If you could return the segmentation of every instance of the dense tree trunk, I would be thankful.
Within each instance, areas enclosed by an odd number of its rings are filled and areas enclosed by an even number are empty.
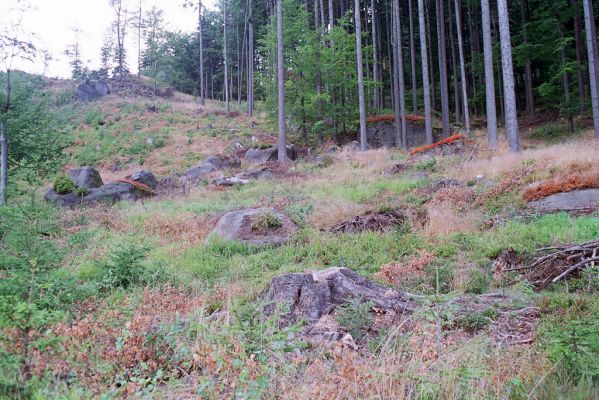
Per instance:
[[[138,68],[137,77],[140,78],[141,74],[141,41],[142,19],[142,4],[141,0],[139,0],[138,15],[137,27],[138,33]]]
[[[498,9],[501,49],[503,77],[505,112],[505,127],[508,144],[511,152],[521,152],[515,91],[512,57],[512,51],[507,0],[498,0]]]
[[[224,57],[224,91],[226,106],[226,112],[230,114],[230,95],[229,91],[228,70],[228,65],[227,42],[227,0],[223,0],[223,15],[224,31],[223,29],[224,35],[223,39],[224,41],[223,49]]]
[[[446,49],[445,32],[445,27],[444,6],[442,0],[436,0],[437,39],[437,43],[439,62],[440,88],[441,101],[442,121],[443,136],[446,137],[450,136],[450,120],[449,95]]]
[[[0,121],[0,206],[5,206],[7,198],[8,174],[8,113],[10,109],[11,91],[11,69],[7,68],[6,74],[5,97],[5,102],[2,108],[2,113]]]
[[[314,23],[318,38],[318,43],[316,43],[316,85],[317,107],[317,113],[316,117],[318,121],[322,121],[322,82],[320,66],[320,49],[322,36],[319,9],[319,4],[318,0],[314,0]],[[321,129],[319,129],[318,134],[318,145],[322,144],[323,138]]]
[[[461,117],[460,96],[459,76],[457,64],[457,60],[455,47],[454,32],[454,25],[453,21],[452,14],[451,0],[450,0],[448,9],[449,13],[449,35],[450,39],[451,55],[453,78],[454,101],[455,113],[455,122],[460,123],[462,119]]]
[[[498,94],[500,107],[501,119],[505,119],[505,108],[504,110],[505,105],[503,91],[503,85],[501,65],[501,57],[497,57],[496,66],[495,65],[497,80],[497,84],[496,89],[498,89]],[[496,39],[496,42],[499,42],[499,34],[497,26],[497,19],[493,13],[491,13],[491,21],[494,35]]]
[[[415,115],[418,111],[418,101],[417,94],[418,90],[417,79],[416,56],[416,49],[414,37],[413,10],[413,0],[408,0],[409,14],[409,28],[410,50],[411,73],[412,87],[412,93],[413,111]]]
[[[456,19],[456,23],[458,40],[458,47],[460,63],[462,90],[464,117],[467,138],[471,137],[470,117],[469,110],[467,88],[467,79],[466,75],[462,33],[461,9],[459,0],[455,0]]]
[[[489,0],[481,0],[481,6],[483,37],[484,60],[485,74],[486,108],[487,118],[487,135],[489,146],[493,149],[498,149],[497,121],[495,95],[495,88],[493,62],[493,52],[491,32],[491,25]]]
[[[583,0],[584,13],[587,42],[588,61],[591,92],[592,107],[593,115],[594,127],[596,138],[599,142],[599,90],[598,86],[599,78],[599,55],[597,43],[597,37],[594,16],[593,3],[589,0]]]
[[[363,58],[362,51],[361,25],[360,10],[360,0],[355,0],[354,3],[355,36],[356,44],[357,71],[358,77],[358,98],[359,106],[360,142],[361,150],[367,150],[366,117],[365,96],[364,89],[363,66],[362,62]]]
[[[574,124],[570,101],[570,78],[568,73],[564,70],[566,66],[567,62],[566,49],[564,45],[564,29],[561,23],[557,25],[559,34],[562,44],[560,48],[560,61],[562,69],[562,85],[564,92],[564,99],[566,111],[566,115],[568,124],[568,131],[573,134],[574,130]]]
[[[429,77],[429,72],[427,42],[425,17],[424,0],[418,0],[418,8],[420,32],[421,61],[422,63],[423,91],[425,115],[425,126],[426,142],[429,144],[433,144],[432,120],[431,99]]]
[[[573,22],[576,54],[577,66],[578,93],[579,97],[579,113],[585,113],[585,106],[586,96],[584,74],[583,45],[581,35],[581,23],[579,15],[575,14]],[[570,4],[572,8],[577,9],[579,8],[579,0],[570,0]]]
[[[374,107],[379,113],[381,108],[380,101],[380,93],[378,85],[380,84],[379,69],[378,56],[377,25],[378,13],[376,7],[376,0],[371,0],[372,33],[373,62],[372,67],[373,72],[374,90],[374,94],[373,98],[374,102]]]
[[[393,0],[396,10],[394,27],[395,25],[395,33],[398,52],[398,60],[397,65],[399,96],[400,121],[401,127],[401,147],[407,150],[407,122],[406,118],[405,85],[404,62],[403,57],[402,32],[401,23],[401,15],[399,6],[397,0]],[[397,119],[395,124],[398,124]]]
[[[203,37],[202,26],[203,28],[202,19],[202,1],[200,0],[198,2],[198,25],[199,23],[198,31],[199,53],[199,58],[200,80],[200,103],[203,107],[205,104],[205,98],[204,75],[204,66],[203,43]]]
[[[532,67],[531,62],[528,56],[525,63],[524,72],[525,93],[526,107],[526,114],[530,117],[534,117],[535,113],[533,86]],[[523,32],[523,41],[525,45],[528,41],[527,28],[526,29],[527,19],[527,15],[528,9],[527,0],[522,0],[521,5],[521,13]]]
[[[281,164],[287,164],[286,138],[285,115],[285,77],[283,39],[283,0],[277,0],[277,65],[278,87],[278,160]]]
[[[247,89],[247,102],[248,114],[253,117],[254,103],[254,75],[253,77],[254,69],[254,35],[253,24],[250,22],[248,26],[248,66]]]
[[[434,60],[432,51],[433,47],[433,42],[431,36],[432,30],[430,20],[430,0],[426,0],[425,7],[425,30],[427,37],[427,47],[429,67],[429,79],[431,102],[432,110],[437,110],[436,95],[435,83],[434,64]]]

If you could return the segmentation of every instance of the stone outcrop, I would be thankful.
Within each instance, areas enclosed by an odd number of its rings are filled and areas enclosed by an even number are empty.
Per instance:
[[[252,164],[259,164],[278,161],[278,146],[272,146],[272,147],[261,149],[260,148],[247,150],[244,159],[248,162]],[[286,145],[287,157],[291,160],[296,160],[298,155],[297,151],[293,145]]]
[[[226,241],[232,241],[254,245],[279,245],[285,243],[299,229],[296,225],[290,218],[283,214],[272,209],[264,208],[258,209],[249,209],[229,212],[222,216],[217,225],[210,236],[212,238],[216,237]]]
[[[207,159],[199,165],[189,169],[183,175],[192,181],[198,181],[206,177],[210,174],[214,172],[228,169],[241,168],[241,160],[235,156],[220,155],[216,155]]]
[[[82,101],[94,101],[99,99],[105,96],[110,93],[110,89],[107,83],[99,81],[92,81],[86,80],[86,81],[78,85],[76,94],[77,100]]]

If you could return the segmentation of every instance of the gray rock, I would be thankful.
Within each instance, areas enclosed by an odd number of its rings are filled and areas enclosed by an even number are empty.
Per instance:
[[[367,128],[367,142],[369,148],[389,148],[395,146],[395,130],[394,123],[384,122],[380,122],[375,124],[369,124]],[[407,142],[409,147],[417,147],[425,144],[425,130],[422,126],[408,122]]]
[[[73,181],[77,187],[84,187],[89,189],[101,187],[103,185],[103,181],[100,174],[97,170],[93,168],[88,166],[77,168],[69,171],[68,174]]]
[[[149,171],[145,170],[140,170],[142,171],[138,171],[131,175],[125,178],[132,181],[138,182],[147,186],[151,189],[154,190],[158,187],[158,182],[155,176]]]
[[[226,177],[214,179],[212,182],[215,186],[220,186],[227,187],[245,185],[249,183],[249,180],[240,178],[241,177],[234,176],[232,177]]]
[[[565,211],[599,210],[599,189],[587,189],[585,190],[581,190],[555,194],[540,200],[529,203],[529,206],[533,208],[536,211],[542,213],[549,213],[563,211]]]
[[[76,94],[77,100],[84,101],[92,101],[97,100],[101,98],[110,93],[109,86],[104,82],[92,82],[88,80],[78,85]]]
[[[259,209],[253,209],[234,211],[225,214],[219,221],[209,238],[216,237],[228,241],[232,241],[254,245],[269,245],[267,244],[279,245],[285,243],[298,229],[294,222],[287,216],[272,209],[264,208]],[[277,218],[281,226],[269,228],[264,230],[253,229],[254,221],[265,214],[269,214]]]
[[[240,168],[241,164],[240,159],[234,156],[216,155],[207,159],[199,165],[188,170],[183,174],[189,179],[193,181],[198,181],[210,174],[210,173],[221,170],[235,168]]]
[[[239,178],[246,179],[260,180],[264,180],[272,178],[276,175],[275,171],[269,167],[264,167],[258,169],[245,171],[238,175]]]
[[[268,162],[273,162],[278,161],[278,146],[274,146],[264,149],[249,149],[246,153],[244,159],[249,162],[253,164],[260,164]],[[296,160],[298,155],[294,145],[286,145],[287,153],[287,157],[291,160]]]
[[[99,188],[93,188],[89,189],[88,193],[84,195],[80,195],[75,192],[64,194],[57,194],[53,189],[49,189],[44,196],[45,200],[56,204],[60,206],[67,207],[87,206],[99,204],[113,204],[118,201],[135,201],[139,199],[151,195],[146,191],[140,190],[131,184],[123,182],[116,182],[107,184]]]

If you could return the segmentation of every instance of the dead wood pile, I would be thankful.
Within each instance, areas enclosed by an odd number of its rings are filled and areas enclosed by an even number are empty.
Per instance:
[[[599,263],[599,240],[595,240],[580,244],[566,244],[540,249],[537,251],[551,251],[546,255],[537,257],[530,266],[516,267],[510,269],[506,269],[506,272],[515,271],[522,273],[527,280],[538,290],[543,289],[550,285],[568,277],[578,275],[580,271],[589,268],[595,268]]]
[[[389,231],[396,227],[404,225],[407,221],[407,217],[401,211],[391,211],[387,212],[383,212],[361,215],[355,217],[350,220],[340,223],[330,228],[329,232],[338,234],[347,233],[360,233],[366,231],[370,231],[384,233]]]

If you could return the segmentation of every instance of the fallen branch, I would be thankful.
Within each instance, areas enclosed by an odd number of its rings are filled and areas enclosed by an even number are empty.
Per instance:
[[[465,140],[463,136],[459,134],[455,134],[453,135],[435,143],[419,147],[416,148],[410,151],[410,155],[413,155],[424,152],[429,150],[443,145],[450,144],[456,142],[460,140]]]
[[[367,123],[390,122],[394,122],[395,118],[394,114],[390,114],[386,115],[381,115],[367,118]],[[422,116],[416,115],[406,115],[406,120],[410,122],[421,122],[425,120],[426,119]]]
[[[550,247],[546,247],[539,250],[552,250],[553,252],[547,255],[537,257],[533,263],[529,266],[512,268],[505,271],[507,272],[516,271],[524,271],[524,277],[538,289],[544,289],[549,285],[567,277],[583,268],[593,267],[595,262],[599,261],[599,240],[595,240],[579,244],[559,245]]]

